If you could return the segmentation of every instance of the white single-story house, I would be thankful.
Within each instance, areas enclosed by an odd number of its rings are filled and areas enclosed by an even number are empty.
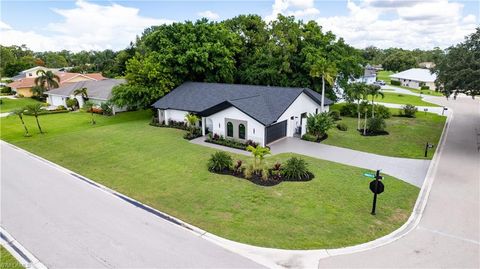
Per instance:
[[[122,79],[103,79],[105,80],[91,81],[81,81],[74,83],[65,84],[58,88],[50,90],[44,93],[48,96],[46,101],[52,106],[59,106],[61,105],[67,107],[66,100],[75,98],[78,102],[79,107],[83,107],[85,101],[83,96],[74,94],[75,90],[85,88],[87,89],[88,100],[99,106],[110,99],[112,95],[112,91],[113,87],[126,82]],[[113,114],[120,112],[125,111],[125,108],[121,108],[114,106],[112,109]]]
[[[400,81],[401,85],[407,87],[419,89],[423,86],[428,86],[431,91],[436,89],[435,83],[436,78],[436,74],[432,74],[429,69],[417,68],[413,68],[395,74],[389,75],[392,80]]]
[[[364,69],[364,75],[359,78],[354,81],[356,82],[363,83],[370,84],[368,85],[375,83],[377,78],[376,74],[377,70],[373,67],[369,65],[367,65]]]
[[[308,88],[298,88],[231,84],[188,82],[181,85],[152,105],[158,112],[158,120],[168,125],[170,121],[185,121],[185,116],[189,113],[193,113],[199,116],[201,120],[198,125],[202,130],[202,134],[212,133],[220,135],[226,138],[242,141],[251,140],[256,142],[263,146],[284,137],[302,136],[306,131],[306,118],[308,114],[314,114],[322,111],[321,103],[322,95]],[[328,111],[332,101],[324,98],[324,111]]]

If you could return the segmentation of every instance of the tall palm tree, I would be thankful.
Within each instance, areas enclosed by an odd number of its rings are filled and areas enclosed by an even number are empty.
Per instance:
[[[88,93],[88,89],[84,87],[82,88],[77,89],[73,92],[74,96],[80,95],[85,101],[88,101],[89,100]]]
[[[382,92],[380,87],[376,85],[368,85],[368,94],[371,95],[372,99],[372,119],[374,116],[374,101],[376,97],[381,96],[383,100],[384,96],[384,93]]]
[[[40,125],[38,118],[39,115],[42,110],[42,106],[40,103],[36,103],[36,104],[27,105],[26,108],[27,111],[34,116],[35,116],[36,122],[39,130],[42,135],[43,133],[43,132]]]
[[[17,115],[19,118],[24,128],[25,132],[24,136],[30,136],[28,129],[23,119],[23,114],[25,110],[25,108],[21,108],[19,109],[13,110],[12,113],[13,115]]]
[[[52,72],[53,71],[46,71],[41,69],[36,72],[38,76],[35,80],[35,84],[38,86],[42,87],[48,91],[49,90],[53,88],[58,88],[59,86],[60,81],[60,77]]]
[[[93,107],[96,105],[93,102],[89,101],[85,102],[85,103],[83,107],[86,111],[90,111],[91,113],[91,124],[93,125],[97,124],[96,123],[94,116]]]
[[[328,61],[324,58],[320,58],[311,66],[310,71],[310,76],[313,78],[320,78],[321,76],[322,82],[322,87],[321,108],[321,112],[325,111],[324,110],[325,87],[325,82],[329,83],[329,85],[333,86],[335,77],[336,77],[337,71],[336,67],[333,63]]]
[[[360,107],[361,101],[367,98],[368,94],[368,86],[364,83],[351,83],[353,84],[349,84],[345,90],[346,99],[350,101],[353,101],[357,103],[357,130],[360,130],[361,120],[361,111]]]

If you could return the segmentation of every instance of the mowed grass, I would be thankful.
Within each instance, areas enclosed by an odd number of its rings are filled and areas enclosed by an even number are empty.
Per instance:
[[[390,75],[391,75],[395,73],[391,71],[382,70],[377,72],[377,80],[382,80],[386,82],[386,84],[390,84],[391,80]]]
[[[5,98],[1,98],[2,102],[0,105],[0,112],[9,112],[14,110],[17,109],[25,107],[25,106],[37,103],[42,103],[38,101],[31,98],[21,98],[15,99]]]
[[[378,96],[375,100],[376,102],[380,102],[396,104],[410,104],[416,106],[423,106],[438,107],[438,105],[434,104],[424,101],[419,97],[417,96],[404,94],[396,93],[384,92],[384,99],[380,96]],[[371,100],[371,98],[369,95],[368,99]]]
[[[399,227],[408,219],[419,191],[416,187],[387,175],[384,181],[387,190],[379,196],[376,216],[370,215],[372,195],[368,188],[370,180],[362,175],[367,170],[303,156],[316,178],[308,182],[284,182],[274,187],[261,187],[247,181],[230,176],[213,174],[207,171],[206,163],[213,149],[193,144],[182,138],[181,130],[148,126],[150,115],[146,112],[130,112],[111,117],[98,116],[96,126],[89,125],[89,115],[82,113],[54,114],[41,116],[40,121],[47,133],[43,135],[38,134],[32,117],[24,117],[34,133],[32,137],[24,138],[19,120],[11,117],[1,122],[1,138],[16,145],[75,171],[98,182],[217,235],[233,240],[260,246],[293,249],[335,248],[363,243],[388,234]],[[277,161],[282,162],[295,154],[284,154],[267,157],[266,162],[270,165]],[[233,155],[235,159],[251,162],[251,157]]]
[[[24,268],[8,251],[2,246],[0,246],[0,268],[3,269],[22,269]]]
[[[437,147],[445,123],[446,117],[431,113],[417,112],[415,118],[398,117],[400,109],[390,109],[392,117],[386,120],[388,135],[368,136],[362,136],[357,130],[357,118],[344,117],[336,123],[345,123],[348,127],[348,131],[341,131],[336,128],[332,128],[328,133],[329,137],[321,143],[323,143],[383,155],[396,157],[423,159],[432,159],[435,149],[430,149],[426,158],[424,156],[424,150],[426,142],[433,143]],[[336,104],[330,110],[339,110],[343,104]],[[363,128],[364,119],[361,119],[361,128]]]

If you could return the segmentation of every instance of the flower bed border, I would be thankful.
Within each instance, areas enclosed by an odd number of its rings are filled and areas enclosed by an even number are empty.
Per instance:
[[[244,175],[243,170],[241,173],[237,173],[230,169],[229,170],[225,170],[220,172],[212,171],[210,171],[211,173],[223,175],[229,175],[237,178],[242,179],[249,181],[254,184],[257,185],[265,187],[269,187],[277,185],[281,183],[282,182],[305,182],[310,181],[315,178],[315,175],[309,171],[308,174],[309,174],[308,178],[300,179],[289,179],[281,177],[279,180],[274,179],[270,176],[267,180],[263,180],[260,176],[256,174],[252,175],[251,179],[246,178]],[[273,170],[272,169],[268,169],[269,173]]]

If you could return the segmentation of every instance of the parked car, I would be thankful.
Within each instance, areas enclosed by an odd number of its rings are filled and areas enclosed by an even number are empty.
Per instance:
[[[386,85],[385,81],[381,80],[379,80],[373,83],[376,85],[382,86]]]

